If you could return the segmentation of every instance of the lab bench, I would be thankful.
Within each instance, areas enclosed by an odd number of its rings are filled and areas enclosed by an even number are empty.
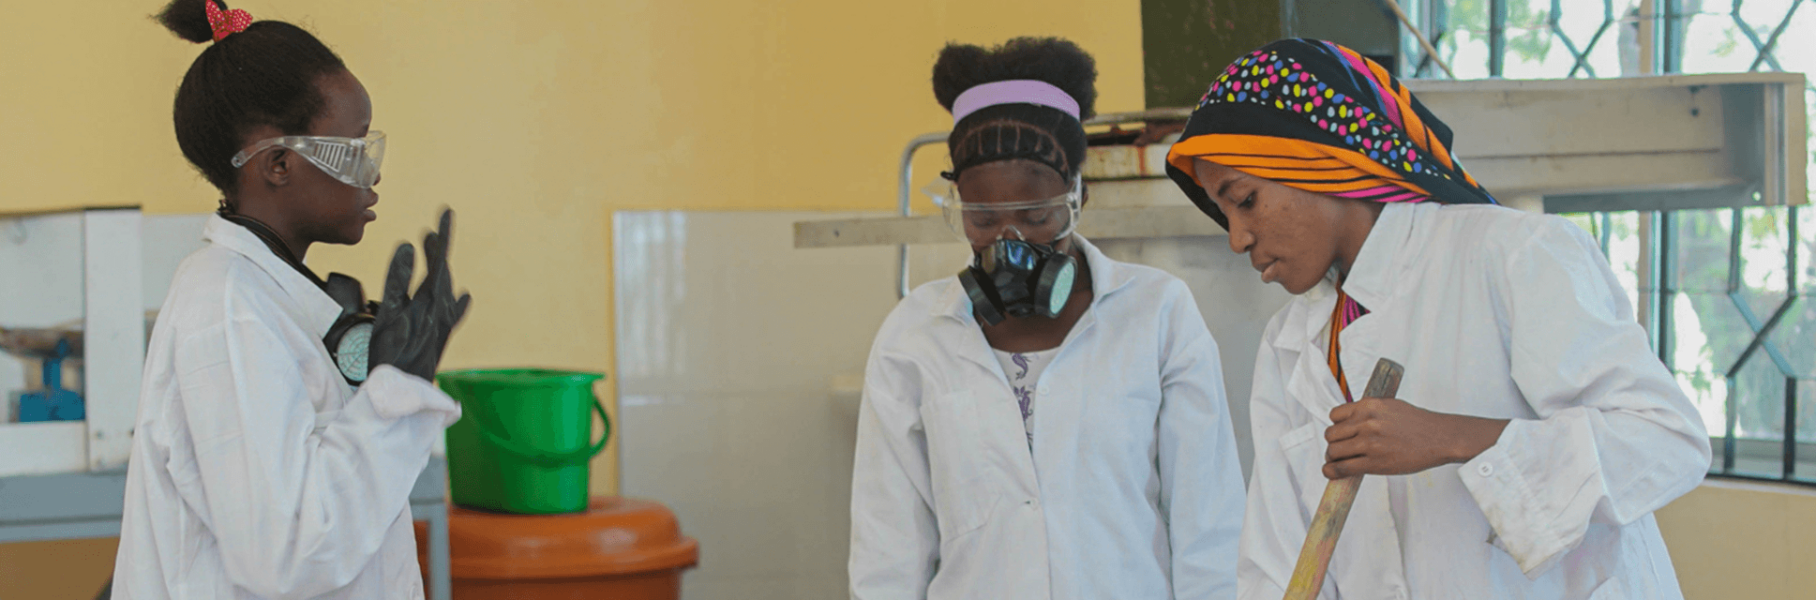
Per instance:
[[[120,535],[126,477],[125,470],[0,477],[0,544],[39,541],[115,537]],[[446,495],[446,462],[442,457],[433,457],[417,479],[409,497],[412,519],[427,522],[429,532],[428,597],[432,600],[449,600],[451,596],[451,578]]]

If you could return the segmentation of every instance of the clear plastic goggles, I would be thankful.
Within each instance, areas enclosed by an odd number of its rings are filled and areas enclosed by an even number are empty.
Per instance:
[[[363,138],[323,136],[286,136],[262,140],[237,153],[230,162],[234,168],[241,168],[254,156],[273,147],[287,148],[306,158],[325,173],[350,186],[369,189],[377,183],[385,150],[385,134],[379,131],[373,131]]]
[[[942,180],[928,186],[923,190],[941,209],[945,222],[959,239],[975,246],[988,245],[998,239],[1014,239],[1043,244],[1051,244],[1072,235],[1079,220],[1082,201],[1082,177],[1076,177],[1067,193],[1049,198],[1022,202],[964,202],[955,183]]]

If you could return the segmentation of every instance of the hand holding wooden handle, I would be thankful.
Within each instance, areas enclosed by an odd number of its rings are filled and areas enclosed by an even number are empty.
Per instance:
[[[1308,600],[1317,596],[1320,590],[1334,549],[1362,481],[1362,476],[1357,475],[1328,482],[1317,512],[1314,516],[1285,594],[1285,600]],[[1368,382],[1363,397],[1392,398],[1397,392],[1403,373],[1403,366],[1383,357],[1378,362]]]

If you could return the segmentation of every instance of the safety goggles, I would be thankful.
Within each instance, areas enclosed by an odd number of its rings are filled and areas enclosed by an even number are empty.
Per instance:
[[[385,150],[385,135],[379,131],[373,131],[363,138],[324,136],[285,136],[262,140],[237,153],[230,162],[234,168],[241,168],[254,156],[272,147],[285,147],[306,158],[325,173],[350,186],[369,189],[377,183]]]
[[[1071,187],[1066,193],[1050,198],[1019,202],[964,202],[955,183],[942,181],[928,186],[924,190],[941,209],[946,224],[961,240],[976,246],[988,245],[998,239],[1017,239],[1035,243],[1051,244],[1072,234],[1079,219],[1082,196],[1082,180],[1075,177]]]

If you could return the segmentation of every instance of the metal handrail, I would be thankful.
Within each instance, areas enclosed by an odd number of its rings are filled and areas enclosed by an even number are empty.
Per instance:
[[[901,158],[898,194],[898,207],[900,216],[907,217],[912,215],[911,207],[912,159],[916,150],[923,146],[944,141],[948,138],[949,132],[936,132],[919,135],[911,140],[903,152]],[[897,287],[898,299],[905,298],[909,291],[909,247],[906,243],[898,245],[898,283]]]
[[[915,137],[907,145],[901,154],[898,187],[898,211],[900,216],[911,217],[912,160],[915,152],[921,147],[945,141],[949,136],[950,130],[926,133]],[[1191,116],[1192,108],[1160,108],[1148,110],[1098,115],[1085,121],[1084,126],[1112,125],[1133,122],[1165,120],[1186,120]],[[909,249],[907,244],[899,244],[898,249],[898,268],[897,287],[898,299],[905,298],[909,291]]]

